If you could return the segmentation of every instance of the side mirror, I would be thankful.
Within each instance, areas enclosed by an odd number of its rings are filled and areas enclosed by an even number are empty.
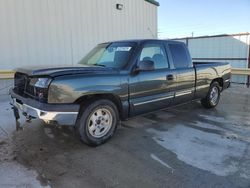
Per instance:
[[[154,62],[150,60],[142,60],[144,61],[140,61],[136,70],[139,71],[151,71],[155,69]]]

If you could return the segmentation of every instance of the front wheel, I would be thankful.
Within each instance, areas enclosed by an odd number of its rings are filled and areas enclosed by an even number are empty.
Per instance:
[[[220,87],[218,82],[213,82],[210,87],[209,91],[207,95],[204,99],[201,100],[201,104],[206,108],[212,108],[216,107],[219,102],[220,98]]]
[[[97,100],[90,103],[85,106],[80,113],[80,117],[78,120],[77,126],[77,130],[79,133],[82,141],[89,145],[93,146],[97,146],[105,142],[112,137],[116,130],[119,119],[118,111],[116,105],[112,102],[108,100],[104,99],[100,100]]]

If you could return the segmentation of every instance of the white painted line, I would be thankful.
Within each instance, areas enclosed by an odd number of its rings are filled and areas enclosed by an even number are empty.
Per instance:
[[[154,154],[150,154],[151,158],[155,160],[164,166],[172,170],[171,171],[173,174],[174,170],[174,169],[166,163],[164,162],[155,155]]]

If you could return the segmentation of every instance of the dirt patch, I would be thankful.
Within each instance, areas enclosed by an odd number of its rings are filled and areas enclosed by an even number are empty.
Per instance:
[[[12,145],[11,140],[7,139],[5,140],[0,141],[0,162],[4,162],[16,160],[16,155],[14,151],[13,150],[13,143]]]

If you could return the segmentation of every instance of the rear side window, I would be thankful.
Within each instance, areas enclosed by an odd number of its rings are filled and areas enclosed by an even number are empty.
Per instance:
[[[186,51],[186,50],[183,45],[177,44],[169,44],[169,48],[172,55],[173,60],[175,68],[185,68],[189,67],[189,62],[188,57]]]

